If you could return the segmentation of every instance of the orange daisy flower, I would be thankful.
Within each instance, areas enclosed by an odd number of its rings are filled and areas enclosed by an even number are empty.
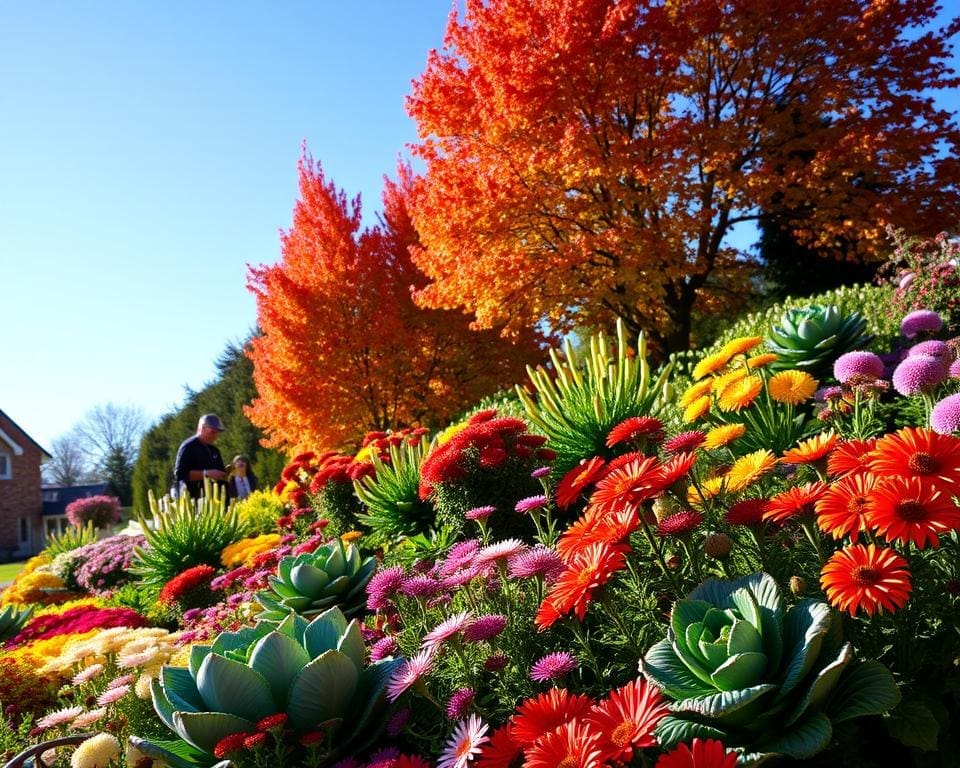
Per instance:
[[[648,684],[642,677],[610,693],[607,699],[597,704],[586,719],[604,737],[604,761],[621,764],[631,762],[634,749],[641,749],[657,745],[654,730],[658,723],[669,712],[668,703],[656,687]]]
[[[746,378],[749,373],[743,369],[735,369],[721,375],[711,378],[711,390],[714,395],[719,395],[728,385]]]
[[[557,579],[544,601],[551,604],[558,615],[573,613],[582,621],[585,616],[587,608],[595,594],[619,571],[625,567],[625,553],[630,548],[624,545],[615,545],[605,542],[599,542],[590,545],[579,552]],[[536,621],[541,628],[546,628],[540,623],[541,618],[539,611]],[[549,613],[545,613],[544,618],[549,618]]]
[[[602,516],[598,521],[592,532],[586,536],[584,544],[604,541],[613,544],[625,543],[629,537],[640,525],[640,520],[636,510],[631,507],[626,507]]]
[[[720,425],[708,431],[702,445],[704,449],[710,450],[718,448],[728,444],[742,436],[746,433],[746,425],[739,423],[732,423]]]
[[[693,384],[684,391],[679,400],[679,404],[681,408],[685,408],[698,399],[710,393],[712,388],[712,379],[708,379]]]
[[[853,542],[857,541],[859,532],[867,530],[866,519],[866,512],[869,501],[869,495],[880,480],[869,473],[858,473],[841,478],[829,486],[821,498],[816,501],[815,508],[817,524],[820,530],[838,540],[848,535]]]
[[[546,692],[525,700],[518,706],[516,712],[510,719],[510,736],[515,743],[523,747],[535,742],[546,733],[554,731],[566,723],[580,719],[590,712],[595,703],[588,695],[574,694],[563,688],[552,688]]]
[[[558,484],[555,495],[557,505],[562,509],[566,509],[575,503],[580,497],[584,489],[589,485],[600,475],[605,463],[604,459],[596,456],[586,460],[581,461],[579,465],[567,472]]]
[[[643,437],[652,442],[659,443],[663,437],[663,422],[656,418],[647,416],[637,416],[626,419],[615,426],[609,432],[605,443],[607,447],[612,447],[622,442],[633,441]]]
[[[733,339],[725,344],[721,348],[718,354],[726,354],[729,359],[739,354],[743,354],[753,349],[763,341],[763,336],[751,336],[749,337],[740,337]]]
[[[795,447],[786,451],[782,455],[782,461],[786,464],[812,464],[822,459],[834,449],[839,441],[839,435],[829,430],[799,442]]]
[[[813,516],[816,503],[827,490],[827,486],[821,482],[813,482],[801,486],[793,487],[771,498],[767,507],[763,514],[763,521],[782,524],[806,514]]]
[[[725,387],[718,397],[717,406],[724,412],[738,411],[750,406],[763,389],[763,381],[759,378],[751,376],[732,383]]]
[[[771,377],[768,383],[768,391],[771,399],[780,403],[797,405],[806,401],[812,397],[816,391],[818,383],[808,372],[796,370],[788,370],[777,373]]]
[[[738,492],[743,490],[776,468],[777,460],[771,451],[764,448],[741,457],[737,459],[726,474],[728,491]]]
[[[697,457],[695,453],[677,453],[666,460],[660,467],[658,471],[659,477],[658,481],[661,489],[668,489],[681,479],[687,475],[696,462]]]
[[[710,410],[711,400],[709,396],[701,396],[684,408],[682,418],[685,423],[690,423],[700,418]]]
[[[589,544],[596,541],[596,531],[606,513],[597,506],[588,506],[577,520],[570,524],[557,540],[555,547],[557,553],[566,564],[573,561],[575,555]]]
[[[601,735],[587,723],[574,721],[565,724],[555,731],[542,734],[540,739],[525,752],[524,768],[591,768],[604,768],[607,764],[602,760]]]
[[[719,495],[725,490],[727,481],[725,475],[718,475],[713,477],[700,481],[698,486],[691,485],[688,490],[687,501],[691,506],[696,506],[705,502]]]
[[[855,439],[839,443],[827,458],[827,471],[830,476],[835,477],[866,471],[865,461],[876,443],[876,439],[862,440]]]
[[[719,352],[707,356],[701,359],[696,365],[692,373],[692,378],[696,381],[698,381],[707,375],[713,373],[722,369],[729,361],[730,356]]]
[[[934,548],[939,547],[939,534],[960,529],[960,510],[943,487],[929,480],[913,477],[891,476],[882,484],[874,488],[869,495],[869,502],[866,509],[866,523],[887,540],[904,543],[912,541],[918,549],[923,549],[928,544]]]
[[[757,369],[765,367],[776,361],[779,357],[774,353],[762,353],[747,359],[747,365],[749,369]]]
[[[662,490],[660,468],[656,457],[633,458],[621,466],[617,466],[608,472],[596,483],[596,487],[589,500],[591,506],[598,506],[606,512],[621,508],[626,505],[636,505],[652,497]]]
[[[885,435],[877,441],[867,461],[870,471],[882,476],[894,475],[926,478],[948,486],[952,493],[960,492],[960,438],[949,435],[942,435],[924,428],[906,427],[892,434]]]
[[[879,610],[893,611],[901,607],[907,602],[912,588],[911,579],[906,560],[891,549],[877,547],[873,544],[866,545],[854,544],[834,553],[822,569],[820,582],[831,605],[854,616],[861,608],[869,617]]]

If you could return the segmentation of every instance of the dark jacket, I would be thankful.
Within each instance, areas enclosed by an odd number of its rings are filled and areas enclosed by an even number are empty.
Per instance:
[[[191,481],[187,479],[190,471],[213,469],[225,471],[225,467],[219,449],[214,445],[207,445],[200,441],[199,436],[195,435],[181,442],[177,454],[174,469],[174,476],[178,484],[185,483],[188,491],[193,498],[198,498],[202,495],[203,487],[202,481]]]
[[[236,477],[231,476],[227,484],[227,493],[229,499],[237,498],[238,494],[236,483]],[[258,489],[258,482],[256,476],[252,471],[248,469],[246,476],[249,482],[251,493]]]

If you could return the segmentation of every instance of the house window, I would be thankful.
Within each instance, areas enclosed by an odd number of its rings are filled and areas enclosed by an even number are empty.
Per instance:
[[[60,515],[56,516],[44,516],[45,533],[48,538],[52,535],[62,535],[69,525],[66,515]]]
[[[11,460],[9,454],[0,451],[0,479],[11,479],[12,475]]]
[[[22,517],[19,520],[19,544],[28,544],[30,539],[29,521],[28,518]]]

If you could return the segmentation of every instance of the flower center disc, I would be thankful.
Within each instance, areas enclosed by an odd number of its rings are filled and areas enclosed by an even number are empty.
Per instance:
[[[920,474],[932,474],[935,469],[935,463],[933,458],[929,453],[923,452],[915,452],[909,458],[907,463],[910,471]]]
[[[923,505],[915,500],[903,500],[897,504],[897,514],[900,518],[909,522],[917,522],[927,519],[927,514]]]
[[[851,577],[853,581],[862,586],[870,586],[874,584],[878,581],[879,575],[878,571],[872,566],[857,566],[851,573]]]

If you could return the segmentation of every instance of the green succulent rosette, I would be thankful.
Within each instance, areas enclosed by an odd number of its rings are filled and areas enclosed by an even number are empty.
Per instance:
[[[825,603],[807,598],[786,609],[774,578],[760,572],[734,581],[709,580],[673,606],[667,638],[654,645],[640,662],[640,671],[672,701],[671,712],[657,727],[657,740],[665,750],[697,737],[717,739],[740,752],[739,764],[755,766],[780,755],[803,760],[823,750],[830,744],[834,725],[849,719],[886,712],[899,702],[900,694],[890,671],[877,661],[857,661],[852,644],[843,641],[841,618]]]
[[[773,327],[767,336],[766,346],[779,357],[770,367],[774,370],[801,369],[815,376],[825,373],[835,359],[846,352],[864,347],[874,338],[865,332],[867,322],[857,311],[844,315],[837,306],[810,305],[786,310],[777,325]]]

